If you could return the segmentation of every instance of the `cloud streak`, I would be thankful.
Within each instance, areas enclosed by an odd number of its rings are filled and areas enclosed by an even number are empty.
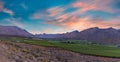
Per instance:
[[[22,18],[11,18],[13,17],[4,19],[4,21],[8,22],[12,25],[20,27],[24,27],[24,25],[18,21],[22,20],[20,19]]]
[[[4,4],[1,0],[0,3],[0,12],[3,12],[8,14],[12,16],[13,14],[14,16],[14,12],[13,11],[8,9],[4,7]]]

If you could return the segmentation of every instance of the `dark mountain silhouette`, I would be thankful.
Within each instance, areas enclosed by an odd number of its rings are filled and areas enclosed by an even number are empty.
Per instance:
[[[15,26],[0,26],[0,36],[20,36],[29,37],[33,35],[31,34],[25,30]]]
[[[97,27],[93,27],[95,28],[90,28],[82,31],[80,32],[76,30],[76,31],[64,33],[65,34],[38,34],[38,37],[48,38],[61,39],[76,39],[89,41],[97,43],[112,44],[116,44],[120,43],[120,30],[115,29],[111,27],[110,28],[102,29],[101,29]]]

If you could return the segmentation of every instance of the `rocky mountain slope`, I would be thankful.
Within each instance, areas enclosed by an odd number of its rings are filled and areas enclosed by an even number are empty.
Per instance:
[[[120,62],[120,59],[116,58],[112,58],[102,57],[93,56],[85,55],[69,51],[61,49],[62,48],[47,47],[32,45],[21,43],[4,42],[0,42],[0,62]]]

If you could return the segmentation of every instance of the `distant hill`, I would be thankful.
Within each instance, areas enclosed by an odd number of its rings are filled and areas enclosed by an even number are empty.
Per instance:
[[[15,26],[0,26],[0,36],[23,36],[27,37],[32,36],[32,34],[23,29],[20,28]]]
[[[36,34],[35,36],[39,38],[52,38],[55,39],[53,38],[61,39],[65,39],[76,38],[78,36],[76,35],[80,35],[77,33],[81,33],[80,32],[76,30],[72,32],[69,32],[61,34],[44,34],[46,33],[42,34]]]
[[[60,34],[36,34],[35,37],[40,38],[59,38]]]
[[[116,44],[120,43],[120,30],[115,29],[111,27],[109,28],[103,29],[96,27],[92,28],[90,28],[82,31],[80,32],[76,30],[76,31],[66,33],[62,34],[37,34],[38,37],[45,38],[60,39],[76,39],[89,41],[97,43],[112,44]]]

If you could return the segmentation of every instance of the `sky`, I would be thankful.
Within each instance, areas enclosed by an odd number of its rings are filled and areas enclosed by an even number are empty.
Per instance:
[[[118,29],[120,29],[120,0],[0,0],[0,25],[9,26],[17,26],[26,30],[31,33],[35,34],[44,33],[61,33],[68,32],[76,30],[83,31],[81,30],[87,29],[93,27],[107,28],[112,27]]]

